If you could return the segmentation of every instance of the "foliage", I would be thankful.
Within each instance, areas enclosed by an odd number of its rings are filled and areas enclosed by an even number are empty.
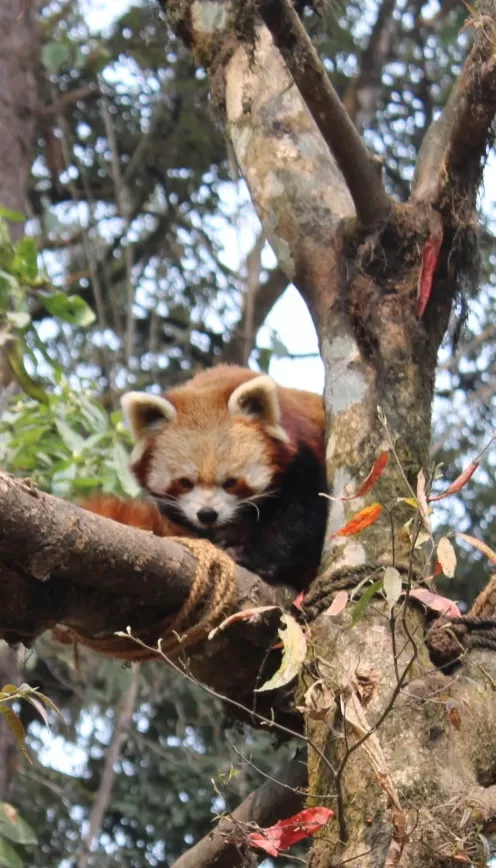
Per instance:
[[[242,218],[224,139],[209,114],[206,77],[195,69],[184,47],[166,32],[153,3],[133,3],[102,32],[89,26],[78,0],[42,3],[39,126],[29,196],[28,237],[13,248],[3,225],[0,246],[0,335],[21,386],[32,398],[16,396],[4,416],[0,434],[0,461],[14,473],[33,477],[42,488],[72,499],[97,488],[130,495],[137,489],[127,470],[128,437],[116,412],[119,392],[126,388],[163,387],[220,358],[234,331],[246,296],[246,279],[227,260],[221,234]],[[274,763],[269,736],[233,734],[246,762],[226,747],[221,708],[205,701],[203,694],[154,665],[145,665],[132,733],[126,742],[92,866],[134,868],[168,863],[211,828],[212,817],[227,804],[231,808],[262,780],[251,764],[271,773]],[[307,12],[304,17],[335,84],[352,111],[366,72],[370,109],[354,112],[371,148],[386,159],[389,189],[404,200],[421,139],[457,73],[469,34],[458,34],[465,15],[464,5],[445,1],[426,18],[426,7],[409,1],[391,10],[391,34],[382,65],[367,67],[367,49],[382,5],[372,0],[323,5],[323,15]],[[39,847],[30,852],[30,866],[45,868],[78,851],[82,828],[97,792],[116,717],[116,705],[127,684],[129,671],[96,657],[82,657],[80,678],[71,652],[55,648],[47,638],[38,643],[27,660],[29,681],[61,705],[67,726],[56,721],[49,739],[25,705],[19,710],[35,765],[23,765],[15,802],[38,835]],[[458,350],[444,349],[436,409],[436,462],[443,461],[446,483],[456,478],[487,438],[494,415],[495,331],[494,254],[487,238],[483,260],[485,289],[464,331],[460,315],[450,334]],[[495,550],[495,461],[489,454],[464,492],[435,508],[443,520],[436,529],[436,540],[455,527],[481,536]],[[485,560],[470,561],[468,547],[445,591],[467,601],[487,579]],[[381,590],[394,606],[395,582],[384,575],[351,601],[354,620],[361,618],[374,593]],[[0,216],[10,222],[23,216],[0,208]],[[258,354],[262,367],[268,370],[271,352]]]
[[[46,398],[48,403],[40,403],[20,396],[4,414],[0,427],[0,459],[2,466],[17,475],[29,476],[42,488],[65,498],[85,495],[95,490],[110,491],[129,496],[137,496],[139,488],[129,470],[129,434],[123,426],[120,413],[114,411],[109,415],[94,401],[90,390],[73,391],[65,380],[60,379],[58,390]]]

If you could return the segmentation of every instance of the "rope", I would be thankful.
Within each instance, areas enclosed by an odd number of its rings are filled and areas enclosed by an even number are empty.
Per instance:
[[[464,653],[474,648],[496,650],[496,576],[493,576],[485,588],[476,599],[468,615],[455,618],[440,617],[433,625],[427,637],[426,642],[434,662],[439,666],[448,666],[457,662]]]
[[[113,635],[100,638],[87,636],[70,627],[56,627],[53,631],[54,638],[63,644],[80,644],[111,657],[132,662],[139,662],[160,658],[161,653],[171,657],[178,656],[184,649],[200,642],[220,620],[221,616],[231,608],[236,592],[235,563],[228,555],[207,541],[180,537],[168,537],[168,541],[176,542],[188,548],[196,559],[195,575],[188,598],[177,614],[161,620],[155,624],[132,632],[134,637],[147,645],[156,646],[160,640],[160,651],[133,644],[132,639]]]

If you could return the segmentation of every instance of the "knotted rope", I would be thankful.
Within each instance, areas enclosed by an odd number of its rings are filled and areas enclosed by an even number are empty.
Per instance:
[[[152,625],[131,631],[133,637],[151,648],[133,642],[131,638],[113,635],[104,637],[87,636],[70,627],[56,627],[53,631],[54,638],[64,644],[81,645],[111,657],[132,662],[140,662],[158,658],[162,655],[175,658],[184,650],[202,641],[220,620],[222,615],[228,612],[234,601],[236,591],[235,572],[235,563],[228,555],[207,541],[180,537],[167,537],[168,541],[175,542],[188,548],[196,559],[195,575],[188,598],[177,614],[163,619]],[[160,651],[155,649],[160,640]]]

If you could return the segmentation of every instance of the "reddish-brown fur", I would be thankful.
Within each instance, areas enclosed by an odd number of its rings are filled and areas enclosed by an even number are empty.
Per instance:
[[[301,443],[310,448],[320,463],[324,463],[325,450],[324,437],[325,422],[323,400],[320,395],[300,390],[277,386],[277,390],[281,414],[281,424],[289,438],[289,443],[283,443],[269,439],[263,431],[263,427],[258,421],[246,418],[239,421],[252,431],[263,432],[275,476],[284,471]],[[227,405],[230,397],[236,388],[261,374],[241,367],[228,365],[221,365],[198,374],[184,384],[171,389],[163,395],[174,405],[177,412],[177,425],[192,428],[206,429],[211,425],[215,437],[215,424],[223,417],[228,417]],[[133,471],[142,486],[146,488],[151,459],[156,449],[157,435],[149,434],[147,445],[139,459],[132,463]],[[202,475],[202,481],[208,485],[207,473]],[[211,467],[212,480],[215,475],[215,468]],[[170,494],[178,494],[174,487]]]
[[[238,386],[261,375],[258,372],[232,365],[220,365],[200,373],[183,385],[170,390],[164,395],[176,408],[178,415],[186,412],[190,420],[204,426],[205,420],[203,414],[205,405],[203,400],[197,404],[198,409],[203,415],[196,419],[194,395],[201,399],[208,396],[208,403],[213,417],[225,411],[229,397]],[[305,391],[279,386],[277,388],[281,411],[281,424],[288,434],[293,445],[299,441],[303,442],[315,451],[319,459],[324,461],[324,443],[322,434],[325,424],[323,399],[320,395]]]
[[[188,536],[187,532],[161,513],[153,501],[136,499],[123,500],[113,495],[103,494],[97,494],[79,502],[80,506],[86,510],[125,525],[132,526],[145,531],[151,532],[155,535],[164,537],[173,536]]]

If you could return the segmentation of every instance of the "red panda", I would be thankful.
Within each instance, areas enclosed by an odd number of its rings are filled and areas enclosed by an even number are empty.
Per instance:
[[[123,396],[122,405],[136,443],[131,460],[131,467],[141,485],[155,500],[164,516],[182,529],[182,534],[207,538],[227,551],[236,562],[271,582],[287,584],[298,589],[306,588],[318,569],[326,521],[326,500],[318,495],[326,490],[325,468],[324,411],[322,398],[316,394],[278,386],[270,377],[237,366],[222,365],[199,374],[183,385],[171,389],[163,397],[134,391]],[[148,529],[170,536],[169,525],[160,526],[158,512],[153,512]],[[99,513],[134,525],[132,510],[129,505],[127,517],[121,501],[119,514]]]

